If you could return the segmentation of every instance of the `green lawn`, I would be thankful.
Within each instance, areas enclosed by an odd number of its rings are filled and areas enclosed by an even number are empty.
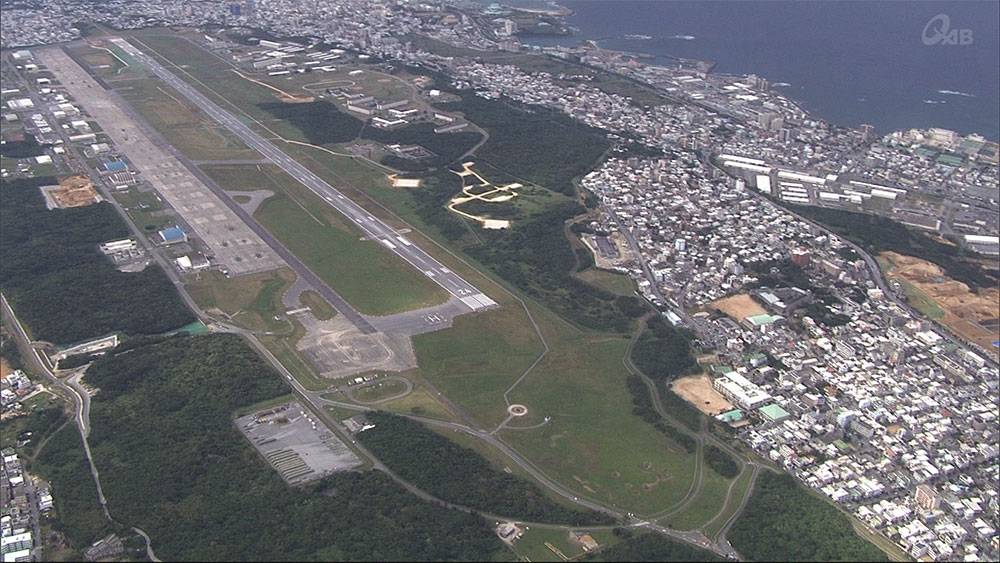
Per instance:
[[[553,346],[553,351],[511,395],[514,402],[526,404],[539,422],[543,416],[552,416],[552,422],[533,431],[503,431],[502,438],[563,485],[587,497],[641,514],[651,514],[667,508],[680,500],[688,489],[693,476],[694,458],[679,446],[631,413],[631,400],[624,383],[626,373],[621,361],[628,347],[627,338],[568,336]]]
[[[601,288],[616,294],[630,296],[636,294],[632,280],[626,275],[607,271],[595,268],[591,268],[575,274],[580,279]]]
[[[404,415],[413,415],[428,418],[454,422],[463,422],[459,415],[454,412],[431,393],[426,386],[418,382],[413,381],[414,390],[404,397],[378,404],[377,409]]]
[[[128,81],[129,89],[122,91],[122,96],[131,106],[185,156],[197,160],[224,160],[260,158],[260,154],[246,146],[243,142],[214,122],[169,86],[153,78]]]
[[[374,382],[370,385],[353,390],[353,395],[358,401],[370,403],[401,394],[406,391],[406,386],[402,381],[389,379],[382,381]]]
[[[733,488],[731,498],[728,505],[710,522],[705,526],[704,531],[705,535],[710,538],[715,538],[729,519],[733,516],[741,504],[751,480],[753,472],[751,467],[747,466],[744,470],[737,478],[736,484]]]
[[[373,315],[386,315],[438,304],[448,300],[446,292],[378,243],[373,241],[360,241],[358,236],[333,227],[326,220],[320,220],[286,195],[278,195],[264,202],[253,216],[317,275],[327,283],[360,312]]]
[[[924,315],[933,320],[942,319],[947,313],[937,305],[936,302],[909,282],[898,278],[893,278],[901,284],[903,291],[908,303]]]
[[[432,382],[435,387],[484,425],[492,428],[504,420],[507,414],[502,394],[531,364],[542,351],[536,335],[524,330],[526,325],[531,329],[523,310],[512,305],[475,316],[465,315],[455,319],[453,328],[421,335],[414,338],[414,347],[418,360],[418,374]]]
[[[713,519],[724,507],[726,496],[731,480],[723,477],[706,467],[704,471],[701,488],[695,500],[681,513],[661,519],[660,523],[668,527],[683,530],[693,530],[698,529]]]
[[[232,278],[228,278],[215,271],[202,272],[200,281],[188,283],[186,287],[189,293],[198,305],[204,309],[216,308],[229,315],[234,321],[251,330],[285,331],[291,332],[288,321],[283,320],[275,321],[274,316],[283,316],[285,309],[281,303],[281,294],[295,279],[295,275],[290,269],[282,269]]]

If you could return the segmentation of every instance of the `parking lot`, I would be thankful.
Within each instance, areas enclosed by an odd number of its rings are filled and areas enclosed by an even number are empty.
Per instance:
[[[361,460],[344,442],[298,402],[293,402],[238,418],[234,421],[241,432],[289,485],[298,485],[318,479],[339,471],[347,471],[362,465]]]

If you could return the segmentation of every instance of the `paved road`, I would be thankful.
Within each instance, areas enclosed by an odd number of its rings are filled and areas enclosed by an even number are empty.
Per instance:
[[[369,239],[377,241],[402,258],[451,294],[458,298],[473,311],[482,311],[498,306],[495,302],[465,280],[447,268],[384,222],[374,216],[258,134],[232,114],[224,110],[193,87],[169,71],[156,61],[123,39],[112,39],[113,43],[124,50],[143,64],[158,77],[175,89],[212,118],[326,201],[359,227]]]
[[[386,402],[395,400],[405,396],[412,392],[413,386],[411,382],[406,378],[399,376],[387,376],[364,384],[344,387],[341,389],[350,400],[362,405],[375,405]],[[387,397],[371,401],[363,401],[356,398],[353,393],[359,390],[377,385],[389,381],[396,381],[404,384],[405,390]]]
[[[48,365],[47,361],[39,351],[31,346],[31,341],[4,295],[0,294],[0,303],[11,321],[11,325],[15,333],[15,338],[21,340],[30,352],[27,358],[23,358],[30,363],[54,385],[65,392],[73,398],[75,409],[75,418],[96,487],[98,498],[103,514],[109,521],[113,521],[107,509],[107,503],[102,490],[98,471],[93,459],[87,438],[89,433],[89,420],[84,418],[84,397],[86,393],[81,394],[73,387],[67,385],[55,376]]]

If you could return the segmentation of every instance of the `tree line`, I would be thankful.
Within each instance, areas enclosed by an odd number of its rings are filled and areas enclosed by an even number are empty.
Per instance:
[[[879,549],[859,536],[854,530],[848,517],[827,502],[809,493],[788,474],[775,474],[769,471],[762,471],[757,479],[754,491],[747,505],[726,536],[740,554],[754,561],[887,561],[886,555]]]

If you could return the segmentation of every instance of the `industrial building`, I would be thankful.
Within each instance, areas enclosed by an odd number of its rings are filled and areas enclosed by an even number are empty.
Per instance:
[[[188,236],[179,226],[175,226],[159,231],[157,234],[159,244],[167,245],[184,242],[188,242]]]
[[[713,388],[739,408],[747,411],[756,409],[771,402],[772,397],[753,383],[737,372],[730,372],[713,381]]]

